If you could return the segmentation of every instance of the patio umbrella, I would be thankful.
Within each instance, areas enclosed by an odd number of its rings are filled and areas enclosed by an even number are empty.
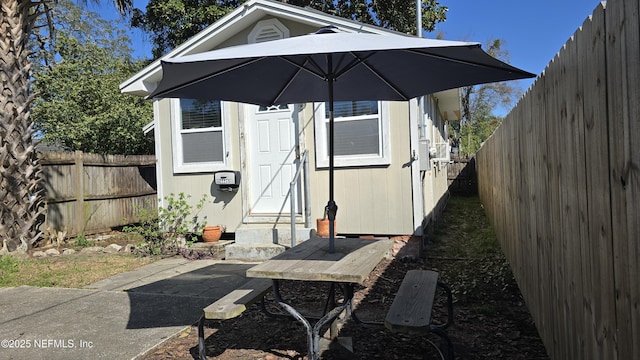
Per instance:
[[[312,34],[265,42],[235,46],[161,61],[163,78],[149,98],[181,98],[223,100],[265,105],[317,102],[327,102],[329,109],[329,200],[326,208],[330,227],[329,251],[334,251],[334,224],[337,208],[334,198],[334,132],[333,101],[384,100],[405,100],[448,89],[478,84],[534,77],[535,75],[511,66],[492,57],[483,51],[478,43],[437,40],[398,35],[385,35],[341,32],[333,27],[326,27]]]

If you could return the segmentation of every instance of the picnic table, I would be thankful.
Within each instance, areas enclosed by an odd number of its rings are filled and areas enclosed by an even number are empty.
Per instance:
[[[272,279],[274,296],[281,307],[304,325],[307,335],[307,340],[309,352],[309,359],[319,359],[319,344],[321,328],[327,324],[332,322],[344,311],[350,314],[352,309],[353,289],[354,284],[362,284],[370,273],[389,251],[393,243],[390,239],[336,238],[334,252],[329,252],[329,239],[312,236],[310,239],[266,261],[247,270],[246,277]],[[319,281],[326,282],[330,284],[327,300],[331,298],[336,285],[343,287],[344,301],[340,304],[332,304],[332,309],[325,309],[322,317],[313,324],[297,310],[281,298],[279,280]]]

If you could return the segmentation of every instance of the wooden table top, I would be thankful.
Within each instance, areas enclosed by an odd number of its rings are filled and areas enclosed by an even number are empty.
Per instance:
[[[329,253],[329,240],[325,238],[312,237],[296,246],[266,261],[247,270],[247,277],[294,280],[344,282],[357,283],[363,283],[365,279],[391,248],[393,241],[388,239],[378,239],[340,238],[335,239],[335,246],[334,253]]]

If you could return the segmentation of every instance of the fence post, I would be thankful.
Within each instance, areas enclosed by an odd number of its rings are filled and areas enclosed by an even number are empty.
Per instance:
[[[75,220],[76,230],[76,234],[82,235],[83,228],[84,224],[84,180],[83,171],[84,173],[83,164],[83,152],[78,150],[74,154],[75,166],[74,164],[75,176],[75,184],[76,182],[75,191],[75,198],[76,215]]]

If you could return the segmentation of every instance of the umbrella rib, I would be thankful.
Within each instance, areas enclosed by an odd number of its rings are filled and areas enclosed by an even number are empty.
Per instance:
[[[513,70],[509,69],[499,66],[487,64],[483,64],[476,62],[455,58],[448,56],[434,54],[427,52],[423,52],[416,49],[407,49],[403,51],[415,54],[434,58],[441,59],[462,64],[474,66],[499,70],[504,71],[518,72],[522,74],[533,75],[525,71],[515,68]],[[468,46],[471,47],[480,47],[480,45]],[[499,60],[494,58],[495,60]],[[510,65],[506,64],[510,67]]]
[[[373,52],[364,57],[360,57],[351,51],[350,53],[354,59],[340,70],[340,71],[335,73],[335,77],[338,78],[354,68],[359,64],[363,63],[372,56],[375,54]]]
[[[367,68],[370,72],[376,76],[382,81],[391,89],[395,92],[405,100],[409,100],[410,98],[393,84],[385,77],[378,72],[366,62],[367,59],[374,55],[374,53],[371,53],[365,57],[361,59],[356,53],[351,53],[355,59],[353,61],[336,75],[336,78],[344,74],[353,69],[356,65],[361,64]]]
[[[288,57],[280,57],[284,60],[288,62],[292,65],[299,68],[299,70],[304,70],[310,73],[311,74],[316,76],[321,79],[326,80],[327,75],[323,72],[321,68],[312,58],[308,57],[306,58],[304,63],[303,64],[299,64],[292,60],[287,58]],[[315,68],[316,66],[317,71],[315,71],[305,66],[307,63],[311,63]]]
[[[297,67],[297,71],[294,75],[290,77],[286,84],[282,87],[276,96],[271,101],[272,105],[273,104],[277,103],[282,94],[285,92],[297,76],[302,70],[306,71],[311,74],[321,79],[326,80],[328,76],[323,73],[321,68],[311,57],[307,57],[304,62],[300,64],[282,55],[281,59],[289,63],[295,67]],[[317,72],[305,66],[309,63],[317,69]]]
[[[346,57],[346,53],[342,53],[337,64],[335,64],[331,70],[333,73],[335,78],[339,78],[343,74],[354,68],[357,64],[361,62],[359,58],[352,52],[348,52],[354,58],[343,67],[342,64]],[[339,71],[335,71],[334,69],[343,69]],[[370,57],[373,54],[369,54],[366,58]],[[339,54],[334,54],[337,55]]]
[[[154,97],[162,96],[165,94],[175,91],[180,90],[184,88],[207,80],[226,73],[249,65],[262,60],[267,57],[260,57],[258,58],[252,58],[247,61],[241,63],[219,71],[214,73],[208,74],[199,78],[187,82],[177,86],[172,87],[168,89],[164,90],[157,94],[154,94]]]
[[[324,72],[322,68],[312,57],[308,56],[307,59],[311,64],[312,65],[316,68],[317,72],[314,72],[310,69],[303,68],[306,70],[319,77],[324,80],[327,80],[329,75],[325,70]]]
[[[300,72],[300,71],[304,69],[306,70],[305,64],[309,61],[309,59],[305,60],[305,62],[301,65],[298,64],[285,57],[282,57],[282,59],[297,67],[297,69],[294,75],[290,77],[286,84],[280,90],[276,96],[275,96],[271,102],[272,104],[276,104],[278,101],[280,97],[288,88]]]

